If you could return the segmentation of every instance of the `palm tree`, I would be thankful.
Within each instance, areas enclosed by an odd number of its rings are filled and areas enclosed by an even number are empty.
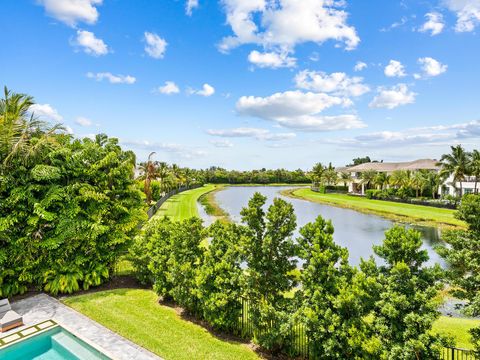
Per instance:
[[[167,163],[165,162],[156,162],[157,174],[157,176],[160,182],[161,192],[164,193],[166,192],[166,186],[165,181],[169,174],[169,168]]]
[[[410,182],[411,175],[410,171],[406,170],[394,170],[390,177],[390,184],[398,188],[404,188],[408,186]]]
[[[329,168],[324,172],[322,177],[327,184],[330,185],[336,185],[336,184],[338,181],[338,175],[336,171],[332,168],[332,169]]]
[[[460,144],[456,146],[451,146],[451,154],[444,154],[441,158],[438,164],[442,167],[440,171],[441,175],[446,177],[453,176],[453,185],[456,189],[456,185],[459,181],[460,185],[460,189],[459,196],[461,197],[463,194],[463,188],[462,183],[465,179],[465,176],[469,175],[470,156],[464,149]]]
[[[478,195],[477,184],[480,180],[480,151],[478,150],[474,150],[471,154],[470,164],[469,166],[471,175],[475,177],[474,191],[476,195],[477,193]]]
[[[383,190],[385,185],[387,184],[389,179],[388,175],[384,172],[378,172],[373,180],[373,183],[377,186],[379,186],[381,190]]]
[[[155,164],[151,159],[155,152],[151,152],[148,157],[147,162],[140,164],[140,169],[142,170],[142,174],[139,178],[144,180],[144,192],[146,195],[146,200],[147,204],[150,204],[152,200],[151,181],[157,178],[158,176],[157,170]]]
[[[325,171],[326,170],[324,165],[320,163],[316,163],[312,169],[312,181],[313,185],[318,185],[322,180],[323,175]]]
[[[343,181],[344,187],[346,187],[349,182],[353,181],[353,176],[352,178],[351,172],[341,172],[340,175],[341,180]]]
[[[361,173],[361,179],[362,185],[363,183],[368,190],[368,188],[369,186],[374,183],[374,180],[377,174],[377,172],[373,170],[368,170]]]
[[[25,94],[10,92],[6,86],[4,89],[4,98],[0,100],[0,162],[5,166],[10,166],[14,158],[19,158],[24,165],[40,154],[43,150],[57,144],[53,135],[56,131],[65,129],[59,124],[50,127],[47,123],[36,118],[34,113],[31,113],[31,106],[35,103],[33,97]]]
[[[440,186],[441,186],[444,180],[440,175],[440,174],[433,171],[429,171],[427,175],[427,181],[432,191],[432,198],[435,199],[437,194],[438,194]]]
[[[415,190],[416,192],[416,197],[422,196],[424,191],[428,184],[428,180],[425,173],[421,171],[415,171],[411,177],[411,179],[410,183]]]

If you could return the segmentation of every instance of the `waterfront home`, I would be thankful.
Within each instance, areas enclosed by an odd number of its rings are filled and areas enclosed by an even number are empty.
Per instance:
[[[362,179],[362,173],[368,171],[382,172],[390,175],[395,171],[409,171],[413,172],[421,170],[425,170],[437,172],[441,171],[441,167],[438,163],[438,160],[432,159],[420,159],[415,161],[405,162],[372,162],[360,164],[355,166],[336,168],[337,173],[350,173],[351,179],[348,183],[348,193],[364,195],[365,193],[365,185]],[[475,181],[474,177],[465,177],[465,181],[460,186],[460,182],[453,184],[453,177],[449,176],[443,183],[439,190],[439,195],[462,195],[475,192]],[[462,189],[462,194],[459,194],[461,187]]]

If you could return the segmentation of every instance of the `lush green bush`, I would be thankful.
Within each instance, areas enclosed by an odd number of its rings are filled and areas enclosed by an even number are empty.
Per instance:
[[[299,255],[304,260],[301,273],[302,287],[295,295],[300,299],[301,306],[297,313],[297,317],[305,325],[307,337],[311,343],[311,353],[316,358],[341,359],[349,359],[372,358],[371,354],[367,347],[369,335],[368,331],[369,327],[366,317],[370,311],[368,299],[368,293],[364,290],[375,285],[376,281],[366,277],[348,264],[348,250],[336,244],[333,239],[333,225],[319,216],[314,223],[307,224],[300,231],[301,236],[298,240],[300,248]]]
[[[380,344],[380,359],[436,359],[440,357],[442,348],[446,345],[451,345],[447,339],[431,332],[433,323],[441,315],[437,310],[438,304],[436,300],[438,292],[442,287],[441,281],[442,271],[438,265],[431,267],[424,266],[429,259],[427,251],[421,249],[422,243],[421,234],[417,231],[396,226],[386,232],[386,237],[382,245],[374,247],[375,253],[384,260],[384,265],[378,266],[377,282],[380,286],[375,291],[377,297],[374,308],[374,318],[373,327],[374,333]]]
[[[468,224],[468,230],[453,230],[445,232],[444,239],[449,245],[440,249],[439,252],[447,261],[449,265],[448,277],[453,288],[453,294],[458,298],[466,300],[465,312],[471,316],[480,316],[480,205],[480,195],[470,195],[464,196],[456,214],[457,218],[464,221]],[[477,351],[480,353],[480,328],[476,328],[471,330],[473,341]]]
[[[111,270],[118,256],[127,249],[140,223],[145,217],[140,193],[135,187],[133,179],[134,157],[132,153],[122,151],[116,139],[110,139],[99,135],[96,140],[75,140],[66,135],[55,135],[55,145],[38,155],[27,164],[22,158],[13,159],[11,165],[2,167],[0,188],[0,296],[10,296],[24,291],[30,286],[41,287],[54,294],[74,292],[81,287],[85,289],[98,285],[109,278]]]
[[[241,265],[244,258],[241,249],[242,237],[246,235],[244,227],[229,223],[225,224],[220,222],[217,222],[209,228],[210,243],[205,254],[205,259],[198,272],[196,285],[198,289],[197,293],[201,306],[200,306],[203,316],[214,328],[227,331],[233,329],[237,324],[242,312],[242,289],[241,285],[243,277],[243,272]]]

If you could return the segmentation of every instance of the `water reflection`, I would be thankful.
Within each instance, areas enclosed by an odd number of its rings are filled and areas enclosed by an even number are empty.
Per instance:
[[[279,192],[292,187],[227,187],[226,189],[215,194],[216,199],[219,205],[230,214],[231,219],[236,222],[240,222],[241,218],[240,213],[241,209],[247,205],[248,201],[256,191],[268,197],[267,206],[271,205],[274,197],[280,197],[290,202],[294,207],[298,226],[294,236],[298,236],[298,229],[307,223],[315,220],[318,215],[331,220],[335,229],[334,238],[336,242],[342,246],[347,247],[349,251],[351,264],[358,265],[361,258],[365,259],[373,255],[372,246],[381,244],[384,238],[385,231],[392,227],[394,222],[375,215],[364,214],[353,210],[340,208],[282,196]],[[444,267],[444,260],[435,252],[434,247],[441,242],[439,229],[433,227],[411,226],[421,232],[424,241],[423,248],[428,251],[430,258],[429,264],[438,263]],[[211,221],[209,217],[202,211],[202,217]]]

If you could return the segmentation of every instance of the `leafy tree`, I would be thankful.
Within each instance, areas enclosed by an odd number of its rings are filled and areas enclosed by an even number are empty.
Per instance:
[[[468,230],[453,230],[445,232],[443,238],[450,245],[447,247],[442,247],[438,251],[446,260],[449,265],[449,269],[448,273],[450,282],[453,286],[453,294],[458,298],[467,300],[466,313],[472,316],[480,316],[480,195],[465,195],[455,215],[458,219],[463,220],[468,224]],[[471,331],[475,346],[476,346],[476,351],[480,353],[480,327]]]
[[[211,240],[205,255],[205,260],[198,272],[197,279],[198,297],[202,307],[203,316],[214,328],[227,331],[233,329],[241,316],[242,306],[241,298],[242,294],[241,281],[243,273],[241,265],[243,259],[239,245],[242,241],[245,231],[244,227],[233,224],[225,224],[220,222],[216,222],[210,227],[209,232]]]
[[[269,349],[277,350],[282,347],[286,338],[288,313],[286,311],[286,301],[283,293],[292,289],[295,283],[295,279],[292,272],[296,267],[296,261],[292,258],[296,253],[296,246],[292,239],[292,234],[296,227],[296,219],[292,205],[279,198],[274,199],[266,214],[263,209],[267,198],[256,192],[248,203],[248,207],[244,208],[241,212],[243,223],[248,226],[247,234],[243,239],[242,247],[244,252],[248,268],[246,278],[245,290],[247,297],[251,302],[251,312],[252,320],[255,331],[255,340],[261,345]]]
[[[386,232],[385,240],[381,246],[374,246],[375,253],[384,260],[385,264],[379,267],[378,283],[382,286],[374,310],[374,329],[381,345],[381,359],[430,359],[439,358],[441,349],[446,343],[446,339],[437,334],[431,334],[432,325],[439,316],[437,305],[434,300],[440,287],[441,271],[438,265],[434,267],[426,267],[425,263],[428,259],[427,250],[421,250],[422,242],[419,232],[396,226]]]
[[[144,225],[140,234],[135,239],[129,250],[135,273],[139,281],[143,284],[152,284],[155,291],[164,298],[169,296],[172,285],[168,278],[169,264],[170,257],[173,251],[172,236],[173,229],[176,225],[167,217],[153,217]]]
[[[461,145],[451,146],[451,154],[444,154],[441,158],[439,164],[442,167],[440,173],[443,177],[453,176],[453,184],[455,188],[457,183],[461,184],[460,185],[460,191],[458,195],[461,197],[463,194],[463,187],[462,183],[465,179],[465,175],[469,175],[470,170],[469,166],[470,162],[470,155],[464,149]]]
[[[298,315],[306,327],[306,334],[311,345],[311,350],[313,355],[323,359],[363,359],[368,357],[369,353],[365,345],[368,344],[369,328],[365,318],[369,311],[368,304],[369,292],[365,290],[375,285],[375,279],[366,277],[348,264],[348,250],[337,245],[333,239],[333,225],[319,216],[314,223],[307,224],[300,231],[301,236],[298,240],[300,257],[304,261],[301,275],[302,289],[296,294],[301,298],[302,304]]]
[[[34,102],[31,96],[11,92],[5,89],[5,98],[0,100],[0,224],[0,296],[10,296],[24,291],[31,286],[41,287],[55,294],[59,292],[70,292],[98,285],[109,277],[110,271],[120,253],[124,251],[137,231],[138,225],[145,217],[140,194],[135,188],[133,178],[134,157],[131,152],[123,152],[116,139],[109,139],[104,135],[92,140],[73,140],[71,136],[62,134],[60,126],[51,127],[46,123],[37,120],[30,110]]]
[[[320,163],[316,163],[312,169],[312,180],[315,185],[317,185],[321,183],[323,178],[323,175],[326,170],[325,166],[324,165]]]
[[[354,166],[359,165],[364,163],[368,163],[372,162],[369,156],[364,157],[355,158],[352,160],[352,164],[346,165],[349,166]]]
[[[197,271],[202,266],[203,260],[203,249],[200,245],[204,238],[204,229],[202,225],[202,220],[194,217],[183,221],[176,224],[172,230],[171,237],[172,250],[168,263],[169,269],[167,272],[168,281],[173,285],[169,293],[174,300],[181,306],[188,311],[197,311],[196,280]]]
[[[478,193],[477,185],[480,180],[480,151],[478,150],[473,150],[471,154],[471,160],[469,166],[471,175],[474,176],[475,180],[474,191],[477,195]]]

